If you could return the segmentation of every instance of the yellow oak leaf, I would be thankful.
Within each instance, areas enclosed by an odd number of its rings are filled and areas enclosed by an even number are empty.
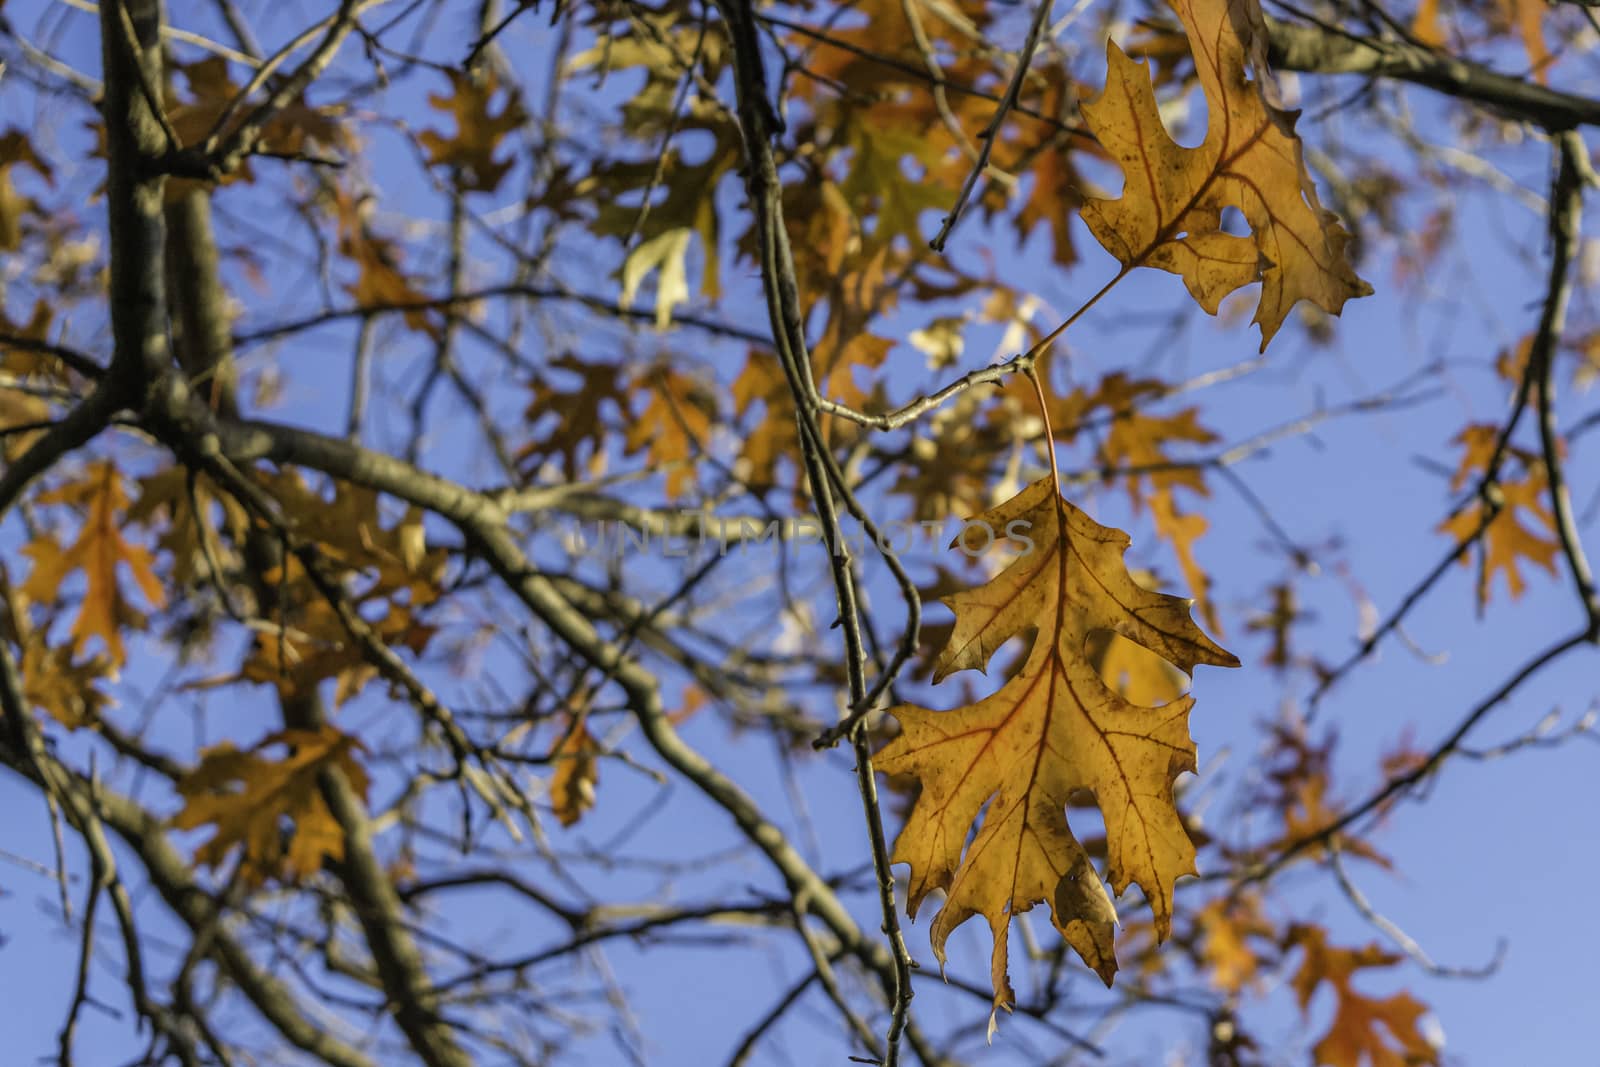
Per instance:
[[[1126,176],[1120,200],[1089,200],[1081,215],[1096,239],[1129,270],[1146,265],[1180,275],[1197,303],[1214,315],[1225,296],[1258,280],[1263,286],[1254,321],[1261,326],[1263,352],[1296,302],[1305,299],[1336,315],[1347,300],[1372,293],[1371,287],[1357,276],[1345,256],[1349,237],[1334,214],[1322,209],[1293,128],[1297,114],[1272,107],[1246,73],[1246,60],[1263,52],[1263,18],[1255,0],[1172,0],[1173,9],[1184,24],[1207,105],[1208,133],[1202,145],[1189,149],[1175,143],[1163,124],[1148,70],[1109,42],[1106,89],[1081,106],[1085,122]],[[1249,237],[1226,233],[1222,216],[1227,207],[1240,211],[1252,231]]]
[[[29,448],[43,432],[42,428],[51,421],[51,409],[43,399],[10,385],[0,385],[0,459],[9,465]]]
[[[1262,969],[1262,954],[1251,942],[1273,937],[1274,929],[1263,913],[1260,897],[1252,893],[1244,893],[1236,898],[1220,897],[1211,901],[1196,914],[1195,925],[1201,937],[1200,957],[1209,970],[1211,980],[1218,989],[1229,994],[1238,994],[1247,986],[1255,984]]]
[[[177,784],[185,803],[172,824],[181,830],[212,826],[214,833],[196,851],[196,861],[217,868],[238,847],[244,851],[239,876],[248,884],[257,885],[274,876],[288,882],[317,872],[325,858],[339,861],[344,855],[344,834],[323,799],[318,779],[323,770],[338,767],[364,800],[370,782],[354,755],[362,747],[359,740],[326,725],[313,729],[287,729],[270,735],[246,751],[227,743],[205,750],[198,765]],[[278,744],[290,749],[285,759],[271,759],[261,752]]]
[[[100,713],[112,700],[95,685],[110,673],[110,658],[103,654],[75,662],[70,648],[48,646],[38,634],[32,634],[24,647],[21,668],[24,685],[23,694],[28,703],[45,711],[57,722],[70,729],[77,729],[97,721]]]
[[[657,274],[655,301],[655,324],[658,330],[664,330],[670,325],[673,308],[690,298],[686,262],[692,230],[686,226],[667,230],[639,244],[627,254],[621,267],[622,290],[618,306],[625,310],[631,308],[645,279],[653,273]]]
[[[1173,784],[1180,772],[1195,770],[1195,749],[1186,724],[1194,698],[1184,695],[1159,708],[1136,705],[1106,686],[1085,648],[1090,635],[1105,630],[1127,638],[1191,674],[1195,664],[1239,665],[1191,621],[1189,600],[1142,589],[1121,559],[1130,542],[1123,532],[1100,525],[1061,498],[1048,477],[970,521],[986,523],[999,534],[1023,534],[1033,543],[988,584],[943,598],[956,617],[949,640],[936,662],[934,680],[965,668],[983,669],[1003,643],[1033,631],[1037,634],[1023,667],[997,693],[947,713],[909,705],[892,709],[902,732],[880,752],[876,766],[887,774],[919,779],[922,791],[895,845],[893,861],[911,864],[908,907],[912,914],[931,890],[944,889],[948,896],[930,931],[933,948],[942,965],[949,933],[972,915],[984,915],[993,933],[992,976],[997,1010],[1015,1001],[1007,974],[1007,937],[1010,917],[1048,901],[1056,929],[1108,985],[1117,967],[1112,944],[1117,912],[1086,852],[1068,825],[1065,809],[1076,791],[1091,792],[1105,822],[1107,876],[1117,894],[1136,882],[1151,904],[1158,938],[1170,933],[1173,885],[1178,877],[1195,873],[1195,849],[1173,800]],[[982,824],[968,846],[969,830],[982,812]]]
[[[280,472],[267,479],[267,488],[279,500],[297,535],[317,542],[323,557],[376,578],[362,593],[363,599],[378,594],[405,591],[412,607],[423,607],[438,599],[448,557],[444,549],[428,549],[420,508],[410,507],[397,521],[384,525],[377,491],[354,483],[336,482],[332,500],[310,487],[295,472]]]
[[[73,545],[63,550],[55,540],[40,537],[22,549],[33,565],[21,592],[35,602],[53,602],[64,579],[81,568],[87,584],[72,631],[75,652],[81,651],[91,638],[100,637],[113,663],[120,666],[127,659],[120,629],[132,612],[118,578],[118,566],[124,564],[147,603],[156,609],[165,605],[164,590],[153,568],[155,558],[147,547],[124,540],[121,532],[129,502],[119,473],[111,463],[102,461],[91,464],[80,479],[40,494],[39,503],[72,505],[83,509],[83,518]]]
[[[1403,960],[1400,955],[1386,952],[1374,944],[1358,949],[1329,946],[1326,931],[1316,926],[1299,925],[1290,930],[1288,944],[1304,947],[1305,957],[1291,982],[1303,1013],[1320,985],[1331,984],[1336,996],[1335,1015],[1328,1031],[1313,1048],[1313,1062],[1320,1067],[1411,1067],[1439,1063],[1437,1047],[1424,1037],[1418,1025],[1428,1008],[1404,991],[1381,999],[1357,992],[1351,985],[1356,971],[1391,966]]]
[[[172,556],[172,579],[185,586],[208,578],[210,569],[207,550],[209,541],[210,555],[226,573],[235,558],[232,546],[243,542],[249,523],[248,511],[229,494],[218,492],[206,476],[194,475],[191,489],[191,474],[185,467],[173,466],[138,479],[139,495],[126,512],[127,521],[160,531],[156,543]]]
[[[1220,632],[1219,618],[1209,596],[1210,579],[1195,555],[1195,544],[1209,527],[1203,515],[1181,511],[1174,490],[1180,488],[1208,496],[1202,465],[1180,463],[1166,453],[1169,445],[1202,445],[1216,442],[1217,435],[1199,423],[1199,409],[1190,407],[1171,415],[1154,415],[1145,409],[1170,394],[1171,388],[1158,379],[1133,379],[1121,371],[1106,375],[1093,392],[1080,388],[1053,404],[1051,419],[1059,438],[1074,440],[1088,419],[1105,411],[1111,418],[1098,443],[1099,460],[1106,472],[1117,472],[1135,509],[1149,505],[1157,536],[1172,546],[1186,581],[1207,626]]]
[[[749,353],[744,367],[732,384],[731,392],[736,414],[743,418],[759,403],[766,409],[744,436],[738,474],[747,484],[759,490],[776,486],[780,459],[799,457],[799,439],[794,416],[792,395],[786,378],[770,353],[754,349]]]
[[[314,600],[299,609],[285,633],[256,634],[238,672],[190,682],[187,689],[209,689],[245,682],[275,685],[285,699],[313,692],[326,680],[334,679],[333,705],[338,708],[360,694],[380,672],[326,600]],[[437,632],[436,628],[417,622],[406,608],[390,603],[382,617],[368,623],[376,639],[395,652],[407,651],[420,657]]]
[[[1151,511],[1157,535],[1172,545],[1186,582],[1193,594],[1202,617],[1213,630],[1221,631],[1220,619],[1209,593],[1211,584],[1209,576],[1199,563],[1194,551],[1194,543],[1210,527],[1203,515],[1180,512],[1171,491],[1162,488],[1151,496]]]

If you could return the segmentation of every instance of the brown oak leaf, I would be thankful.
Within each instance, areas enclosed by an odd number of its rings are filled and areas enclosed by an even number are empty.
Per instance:
[[[196,861],[217,868],[236,847],[244,850],[239,876],[248,884],[260,884],[272,876],[289,881],[315,873],[325,859],[342,860],[345,835],[324,801],[318,779],[324,769],[338,767],[364,800],[369,786],[368,775],[354,757],[362,746],[358,739],[325,725],[315,729],[287,729],[270,735],[248,750],[239,750],[228,742],[203,751],[200,763],[177,784],[185,803],[172,824],[182,830],[210,825],[215,831],[196,851]],[[261,752],[279,744],[291,750],[283,760],[270,758]]]
[[[451,95],[429,94],[429,104],[434,108],[452,115],[458,129],[453,136],[432,130],[422,131],[418,140],[427,149],[429,164],[450,166],[459,170],[461,187],[472,191],[493,192],[513,166],[515,156],[496,160],[501,141],[528,120],[518,92],[511,88],[497,112],[494,106],[499,87],[493,74],[480,78],[463,71],[449,72],[452,85]]]
[[[1313,1062],[1320,1067],[1407,1067],[1438,1063],[1438,1049],[1424,1037],[1418,1025],[1428,1008],[1404,991],[1381,999],[1357,992],[1352,986],[1352,977],[1360,970],[1392,966],[1403,958],[1374,944],[1357,949],[1329,946],[1326,931],[1317,926],[1299,925],[1291,929],[1287,943],[1305,948],[1304,960],[1291,982],[1302,1011],[1306,1011],[1315,992],[1324,982],[1332,986],[1337,999],[1334,1018],[1328,1031],[1313,1047]]]

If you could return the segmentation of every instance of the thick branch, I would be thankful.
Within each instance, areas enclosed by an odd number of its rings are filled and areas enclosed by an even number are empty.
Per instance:
[[[1357,74],[1386,77],[1419,85],[1555,130],[1600,124],[1600,102],[1490,70],[1479,64],[1404,41],[1358,37],[1312,24],[1287,22],[1269,18],[1269,58],[1276,69],[1321,74]]]

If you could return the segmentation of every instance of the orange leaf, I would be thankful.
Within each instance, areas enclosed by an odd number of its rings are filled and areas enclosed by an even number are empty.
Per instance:
[[[947,898],[930,931],[934,952],[943,964],[948,934],[969,917],[982,914],[993,932],[992,975],[997,1009],[1015,1000],[1007,975],[1007,939],[1010,917],[1047,900],[1057,930],[1108,984],[1116,968],[1112,942],[1117,913],[1086,852],[1069,828],[1064,808],[1078,789],[1093,793],[1106,827],[1108,878],[1117,894],[1136,881],[1152,906],[1158,938],[1170,932],[1173,882],[1195,872],[1195,850],[1173,801],[1173,783],[1180,772],[1195,769],[1195,749],[1186,725],[1193,698],[1185,695],[1161,707],[1136,706],[1103,683],[1085,648],[1096,631],[1112,631],[1191,673],[1197,663],[1236,666],[1238,661],[1198,630],[1182,598],[1147,591],[1134,582],[1121,558],[1129,543],[1125,533],[1099,525],[1061,498],[1048,478],[975,518],[996,531],[1025,531],[1033,546],[986,585],[944,598],[956,615],[950,638],[935,666],[935,681],[966,667],[982,670],[1004,642],[1037,631],[1022,669],[994,695],[948,713],[907,705],[892,709],[902,733],[879,754],[879,770],[920,780],[922,792],[895,845],[893,861],[910,864],[909,908],[912,913],[931,890],[946,889]],[[983,820],[971,845],[962,850],[980,812]]]
[[[695,483],[696,471],[692,460],[703,448],[711,433],[716,410],[715,394],[693,378],[660,366],[647,371],[634,385],[645,387],[649,400],[628,433],[625,444],[626,454],[646,453],[652,467],[664,473],[668,497],[678,498]]]
[[[1483,530],[1484,558],[1477,594],[1480,602],[1485,601],[1496,574],[1504,573],[1511,599],[1519,598],[1527,587],[1519,565],[1524,560],[1554,575],[1559,547],[1552,536],[1542,536],[1537,530],[1541,525],[1547,534],[1554,535],[1555,520],[1544,498],[1549,485],[1541,458],[1525,450],[1509,447],[1506,454],[1522,463],[1525,473],[1519,481],[1502,476],[1496,488],[1501,505]],[[1468,426],[1453,442],[1463,447],[1463,458],[1450,484],[1454,491],[1463,487],[1473,472],[1485,470],[1493,454],[1500,430],[1488,423]],[[1476,501],[1439,525],[1438,530],[1448,534],[1458,542],[1472,536],[1483,522],[1483,501]],[[1524,511],[1538,523],[1533,529],[1522,521]],[[1460,562],[1465,566],[1472,562],[1464,553]]]
[[[584,813],[594,806],[598,772],[598,757],[601,751],[599,744],[582,721],[570,727],[559,740],[549,756],[557,765],[549,787],[554,811],[562,826],[569,827],[576,824]]]
[[[124,564],[148,604],[158,609],[165,604],[164,590],[153,569],[154,558],[149,549],[122,539],[123,514],[129,504],[119,472],[107,461],[93,463],[79,480],[43,493],[37,499],[44,504],[71,504],[86,509],[75,543],[64,550],[53,540],[41,537],[22,549],[34,565],[21,591],[31,600],[44,602],[56,599],[61,582],[75,570],[83,570],[87,584],[72,631],[75,651],[81,651],[91,637],[100,637],[114,664],[121,665],[127,657],[119,631],[131,612],[118,580],[118,564]]]
[[[1127,180],[1121,199],[1088,201],[1081,214],[1093,234],[1128,270],[1147,265],[1181,275],[1196,302],[1215,315],[1224,296],[1259,280],[1263,287],[1254,321],[1261,326],[1263,352],[1295,303],[1304,298],[1337,315],[1346,301],[1373,292],[1345,259],[1349,237],[1334,214],[1322,209],[1293,128],[1296,115],[1270,106],[1246,74],[1246,53],[1264,52],[1263,18],[1255,0],[1171,0],[1175,11],[1185,26],[1208,107],[1208,135],[1198,148],[1176,145],[1163,125],[1148,70],[1109,42],[1106,90],[1081,106],[1084,119],[1105,150],[1118,162]],[[1252,231],[1248,238],[1223,232],[1221,212],[1230,207],[1240,210]]]
[[[239,874],[248,884],[259,884],[272,876],[288,881],[316,873],[325,858],[340,861],[344,853],[344,834],[323,799],[317,778],[324,769],[339,767],[364,800],[370,781],[353,754],[362,747],[357,739],[326,725],[314,730],[289,729],[274,733],[244,752],[227,743],[203,751],[200,764],[177,784],[186,802],[172,823],[181,830],[211,825],[215,833],[197,850],[196,860],[214,868],[220,866],[237,846],[245,853]],[[262,750],[277,745],[287,746],[291,753],[280,761],[261,756]],[[292,823],[292,831],[285,835],[283,822]]]
[[[566,389],[541,373],[530,385],[535,395],[524,415],[530,430],[550,415],[555,419],[554,425],[522,450],[519,459],[561,456],[563,472],[569,480],[578,480],[604,466],[605,444],[610,432],[605,416],[608,407],[623,413],[628,412],[628,395],[623,386],[623,371],[619,365],[610,363],[589,363],[567,353],[552,360],[550,366],[580,377],[576,389]],[[587,445],[589,471],[579,461]]]
[[[1375,944],[1356,949],[1329,946],[1325,930],[1316,926],[1296,926],[1290,930],[1289,944],[1305,947],[1305,958],[1291,982],[1303,1013],[1320,984],[1331,984],[1337,998],[1334,1018],[1329,1030],[1313,1048],[1314,1064],[1330,1067],[1408,1067],[1438,1063],[1438,1049],[1423,1036],[1418,1025],[1428,1008],[1405,992],[1378,1000],[1353,990],[1351,978],[1359,970],[1392,966],[1403,958],[1384,951]]]

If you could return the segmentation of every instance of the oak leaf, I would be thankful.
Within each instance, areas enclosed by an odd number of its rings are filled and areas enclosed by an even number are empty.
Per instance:
[[[1321,1067],[1406,1067],[1438,1063],[1438,1049],[1423,1034],[1418,1025],[1429,1009],[1404,991],[1381,999],[1357,992],[1352,986],[1352,977],[1360,970],[1391,966],[1403,960],[1400,955],[1384,951],[1375,944],[1356,949],[1331,946],[1322,927],[1301,925],[1290,929],[1288,944],[1303,946],[1306,955],[1291,982],[1303,1013],[1320,985],[1331,984],[1337,998],[1334,1017],[1328,1031],[1313,1048],[1313,1062]]]
[[[359,740],[326,725],[313,729],[287,729],[268,736],[250,749],[241,751],[227,742],[204,751],[199,764],[177,784],[185,803],[172,824],[181,830],[212,826],[215,832],[196,852],[196,861],[217,868],[237,848],[244,850],[239,876],[248,884],[257,885],[274,876],[288,882],[317,872],[325,858],[337,861],[344,855],[344,834],[323,798],[318,779],[323,770],[337,767],[364,800],[370,782],[354,754],[362,747]],[[272,759],[261,752],[279,744],[291,750],[284,759]]]
[[[617,363],[587,362],[569,353],[552,359],[550,367],[579,377],[576,388],[565,388],[558,379],[541,372],[529,385],[534,397],[524,413],[525,422],[537,436],[519,452],[518,461],[543,460],[560,456],[563,474],[569,481],[600,473],[606,458],[606,443],[612,431],[606,416],[612,410],[624,415],[630,410],[624,371]]]
[[[139,495],[127,510],[127,521],[160,531],[156,543],[172,556],[172,580],[186,586],[204,580],[224,580],[230,567],[237,562],[231,545],[242,543],[249,525],[248,511],[231,495],[218,492],[204,475],[192,475],[183,467],[173,466],[138,479]],[[209,575],[212,558],[226,573]]]
[[[36,603],[56,600],[61,583],[72,573],[82,569],[87,583],[72,630],[75,651],[81,651],[91,638],[99,636],[114,664],[121,665],[127,657],[120,630],[132,612],[117,572],[124,565],[147,603],[158,609],[166,603],[163,587],[154,570],[154,556],[148,548],[125,540],[121,533],[129,503],[120,475],[113,465],[103,461],[92,464],[79,479],[38,495],[39,503],[72,505],[83,509],[83,518],[75,541],[65,549],[48,536],[37,539],[22,549],[34,564],[21,592]]]
[[[453,116],[458,130],[453,136],[433,130],[422,131],[418,140],[428,152],[428,162],[433,165],[444,165],[458,170],[461,188],[472,191],[493,192],[514,165],[515,155],[502,160],[496,158],[501,141],[528,120],[518,92],[513,86],[496,111],[495,104],[499,89],[494,73],[480,79],[464,71],[453,71],[449,73],[453,87],[449,96],[429,93],[429,106]]]
[[[625,442],[625,452],[631,456],[644,451],[652,467],[664,473],[668,497],[679,498],[694,484],[696,472],[691,460],[703,450],[712,432],[716,409],[715,392],[692,377],[677,373],[664,365],[647,370],[634,384],[642,388],[649,399],[630,429]]]
[[[275,685],[284,698],[311,693],[327,679],[334,679],[333,705],[338,708],[357,696],[380,674],[378,668],[326,600],[314,600],[304,606],[283,634],[256,634],[237,673],[195,682],[188,688],[212,688],[244,681]],[[368,623],[375,638],[395,652],[405,650],[420,658],[438,630],[415,620],[408,610],[390,603],[382,617]]]
[[[405,592],[412,608],[427,606],[439,598],[448,557],[444,549],[428,547],[421,509],[411,505],[398,519],[386,524],[381,513],[378,493],[369,487],[349,482],[335,482],[331,501],[310,487],[295,472],[281,472],[267,479],[267,487],[280,502],[296,534],[317,543],[322,557],[371,577],[373,581],[360,592],[360,599]],[[289,573],[299,573],[295,563]]]
[[[97,722],[103,710],[115,702],[97,686],[114,673],[111,661],[104,652],[76,661],[71,646],[49,644],[45,633],[31,626],[28,598],[21,589],[12,584],[4,568],[0,568],[0,639],[21,649],[22,694],[26,703],[45,712],[66,728],[74,730]]]
[[[1485,524],[1484,501],[1477,500],[1441,523],[1438,530],[1461,542],[1482,531],[1484,557],[1476,590],[1479,603],[1486,601],[1495,576],[1504,573],[1511,598],[1518,599],[1527,587],[1519,565],[1524,560],[1554,575],[1559,547],[1554,538],[1555,520],[1546,501],[1548,482],[1542,458],[1533,452],[1509,445],[1504,454],[1520,463],[1524,472],[1519,479],[1501,475],[1492,491],[1498,494],[1498,507]],[[1452,442],[1464,448],[1462,458],[1450,484],[1453,492],[1464,488],[1475,472],[1485,471],[1498,446],[1499,428],[1491,424],[1472,424]],[[1525,513],[1536,521],[1532,528],[1523,521]],[[1460,564],[1471,565],[1471,560],[1463,553]]]
[[[1096,239],[1128,269],[1148,265],[1180,275],[1197,303],[1215,315],[1223,298],[1250,283],[1263,283],[1254,322],[1261,326],[1263,352],[1296,302],[1305,299],[1336,315],[1347,300],[1373,292],[1354,272],[1345,255],[1349,237],[1334,214],[1322,208],[1293,128],[1297,114],[1272,107],[1246,73],[1247,52],[1255,64],[1258,78],[1266,75],[1256,57],[1264,51],[1263,18],[1255,0],[1171,0],[1187,32],[1208,111],[1208,134],[1195,149],[1178,146],[1163,124],[1148,70],[1109,42],[1106,89],[1081,106],[1085,122],[1125,175],[1123,195],[1117,200],[1089,200],[1081,215]],[[1252,230],[1248,238],[1224,232],[1222,214],[1228,207],[1240,211]]]
[[[1236,897],[1220,897],[1212,900],[1196,914],[1195,925],[1201,938],[1200,958],[1209,970],[1211,980],[1218,989],[1235,996],[1248,986],[1255,985],[1263,968],[1263,953],[1255,945],[1264,939],[1273,939],[1274,929],[1264,914],[1260,897],[1248,892]]]
[[[428,308],[429,298],[402,269],[403,251],[395,240],[379,233],[370,222],[374,204],[370,198],[354,198],[341,192],[336,193],[334,207],[338,222],[338,251],[357,267],[356,281],[344,287],[359,306],[366,308],[405,307],[402,318],[409,328],[438,339],[443,334],[437,318]]]
[[[779,461],[785,458],[797,459],[799,452],[799,438],[795,420],[792,393],[786,377],[771,354],[762,350],[751,350],[744,367],[731,386],[731,394],[736,414],[742,418],[750,414],[759,403],[765,410],[744,435],[737,473],[745,483],[760,491],[777,485]]]
[[[1281,835],[1264,850],[1265,854],[1275,854],[1289,847],[1304,848],[1314,857],[1326,855],[1329,845],[1347,857],[1356,857],[1388,869],[1390,861],[1365,840],[1347,831],[1331,832],[1345,811],[1345,806],[1334,799],[1331,788],[1332,760],[1336,739],[1332,732],[1317,743],[1310,738],[1303,719],[1290,718],[1270,726],[1270,740],[1264,760],[1263,787],[1255,803],[1262,810],[1276,813],[1282,820]]]
[[[1183,695],[1188,689],[1188,677],[1165,659],[1136,642],[1110,631],[1095,631],[1085,642],[1086,653],[1103,681],[1116,694],[1134,704],[1146,706],[1164,705]],[[1135,574],[1135,580],[1144,585],[1140,575]]]
[[[51,409],[46,401],[10,384],[0,384],[0,459],[9,465],[33,445],[51,420]]]
[[[687,276],[687,256],[692,231],[686,227],[667,230],[641,243],[628,253],[621,267],[622,289],[618,306],[625,311],[631,308],[645,279],[652,274],[657,275],[655,298],[654,322],[657,330],[665,330],[670,324],[673,309],[690,298]]]
[[[48,183],[53,183],[53,171],[47,161],[36,153],[26,135],[19,130],[11,129],[0,137],[0,251],[14,252],[19,248],[22,240],[21,218],[35,207],[31,198],[17,192],[12,182],[12,169],[21,166],[29,167]]]
[[[596,797],[595,791],[598,780],[598,758],[601,751],[599,743],[589,731],[586,722],[581,720],[570,724],[551,751],[550,757],[557,765],[549,787],[554,813],[564,827],[575,825],[584,813],[594,806]]]
[[[1220,631],[1220,623],[1209,594],[1211,580],[1196,558],[1195,544],[1209,527],[1203,515],[1181,510],[1174,490],[1183,489],[1209,496],[1201,464],[1177,462],[1166,450],[1171,446],[1212,444],[1218,436],[1199,422],[1199,408],[1189,407],[1171,415],[1151,414],[1145,407],[1166,398],[1173,390],[1159,379],[1134,379],[1119,371],[1105,376],[1093,392],[1081,389],[1052,404],[1051,420],[1058,436],[1071,441],[1091,419],[1105,413],[1111,419],[1098,443],[1098,458],[1105,472],[1118,474],[1135,510],[1148,504],[1157,536],[1172,546],[1182,572],[1207,626]]]
[[[166,115],[183,146],[199,148],[214,131],[225,136],[256,108],[252,103],[233,109],[227,126],[219,130],[215,127],[243,88],[232,80],[226,58],[213,56],[191,63],[174,64],[187,85],[189,100],[182,100],[169,86]],[[275,109],[261,131],[256,152],[290,156],[308,152],[314,143],[340,149],[353,148],[352,138],[340,121],[340,107],[314,107],[300,99],[287,101]],[[239,166],[220,179],[221,184],[255,181],[248,157]],[[177,178],[170,181],[167,196],[169,202],[196,184],[194,179]]]
[[[0,339],[0,370],[19,376],[38,374],[57,378],[62,377],[63,366],[56,357],[24,346],[7,344]],[[54,313],[51,303],[40,297],[35,302],[27,321],[12,321],[0,300],[0,337],[10,337],[26,342],[48,341]]]
[[[1268,635],[1270,642],[1269,650],[1261,662],[1276,671],[1283,672],[1290,668],[1295,662],[1292,646],[1292,630],[1295,625],[1310,620],[1313,616],[1301,608],[1295,587],[1286,581],[1273,584],[1268,591],[1271,605],[1248,620],[1245,627],[1249,631]]]
[[[942,965],[949,933],[973,914],[987,918],[994,938],[992,973],[996,1009],[1015,1001],[1007,974],[1007,939],[1010,917],[1047,900],[1056,929],[1108,985],[1116,969],[1113,945],[1116,910],[1086,852],[1069,827],[1064,809],[1078,790],[1092,793],[1106,825],[1107,875],[1116,893],[1137,882],[1151,904],[1158,938],[1170,933],[1173,884],[1179,876],[1195,873],[1195,849],[1173,801],[1173,783],[1181,772],[1195,769],[1195,749],[1186,724],[1193,697],[1182,696],[1159,708],[1135,705],[1105,685],[1085,649],[1096,630],[1117,633],[1191,673],[1196,663],[1237,666],[1238,660],[1210,640],[1190,619],[1188,600],[1143,589],[1133,581],[1121,557],[1130,542],[1124,533],[1100,525],[1061,498],[1048,477],[974,519],[997,531],[1024,530],[1033,544],[989,583],[944,598],[956,616],[949,640],[935,664],[934,681],[967,667],[983,670],[1002,643],[1037,631],[1024,666],[996,694],[949,713],[908,705],[892,709],[902,733],[879,753],[879,770],[920,780],[922,792],[896,843],[892,859],[911,866],[908,908],[912,914],[931,890],[944,889],[948,896],[931,929],[932,946]],[[970,829],[982,812],[982,824],[963,855]]]

